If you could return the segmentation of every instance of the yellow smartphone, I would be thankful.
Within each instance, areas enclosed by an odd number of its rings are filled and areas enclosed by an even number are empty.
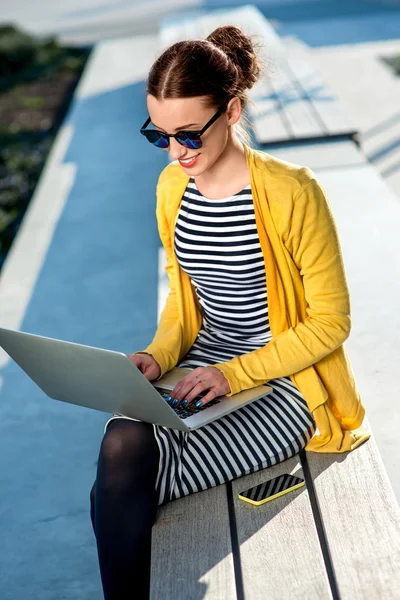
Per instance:
[[[288,474],[283,474],[239,493],[239,498],[245,501],[258,506],[285,494],[291,491],[301,487],[305,484],[304,480],[296,476]]]

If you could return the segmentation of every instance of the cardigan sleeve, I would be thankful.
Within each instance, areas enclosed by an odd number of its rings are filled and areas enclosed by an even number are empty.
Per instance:
[[[182,345],[182,328],[180,322],[176,297],[175,274],[172,261],[173,257],[173,252],[168,222],[166,217],[164,204],[165,200],[160,190],[160,185],[162,179],[160,176],[157,186],[157,202],[156,213],[158,230],[161,241],[166,253],[167,263],[165,269],[168,276],[169,284],[169,294],[167,298],[166,303],[160,317],[156,332],[150,345],[142,351],[135,352],[135,354],[140,353],[151,354],[161,367],[161,373],[160,377],[172,368],[176,366]]]
[[[229,361],[212,365],[224,374],[230,385],[230,395],[264,383],[271,379],[294,374],[324,358],[342,344],[349,335],[351,323],[349,293],[336,225],[324,190],[315,177],[310,169],[304,168],[311,176],[295,198],[288,228],[283,234],[283,241],[299,271],[303,284],[307,306],[304,320],[277,335],[262,348],[236,357]]]

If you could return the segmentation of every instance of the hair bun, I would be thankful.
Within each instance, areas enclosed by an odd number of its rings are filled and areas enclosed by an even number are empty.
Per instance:
[[[261,71],[261,65],[257,58],[252,39],[241,30],[238,26],[229,25],[219,27],[212,32],[206,39],[223,50],[238,69],[239,75],[239,88],[243,89],[249,89],[256,83]]]

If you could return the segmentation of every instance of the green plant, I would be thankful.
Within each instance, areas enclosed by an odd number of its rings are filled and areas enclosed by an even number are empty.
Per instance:
[[[34,61],[37,50],[37,43],[33,37],[11,25],[0,26],[0,73],[4,76],[5,74],[14,73],[21,69],[28,63]]]
[[[66,110],[90,52],[90,48],[69,48],[60,46],[55,39],[37,39],[11,25],[0,26],[0,268],[17,232],[38,180],[52,143]]]

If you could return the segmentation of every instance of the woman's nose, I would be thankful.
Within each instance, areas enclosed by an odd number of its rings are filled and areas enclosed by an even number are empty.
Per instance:
[[[175,138],[170,138],[169,153],[172,160],[176,160],[184,157],[187,151]]]

